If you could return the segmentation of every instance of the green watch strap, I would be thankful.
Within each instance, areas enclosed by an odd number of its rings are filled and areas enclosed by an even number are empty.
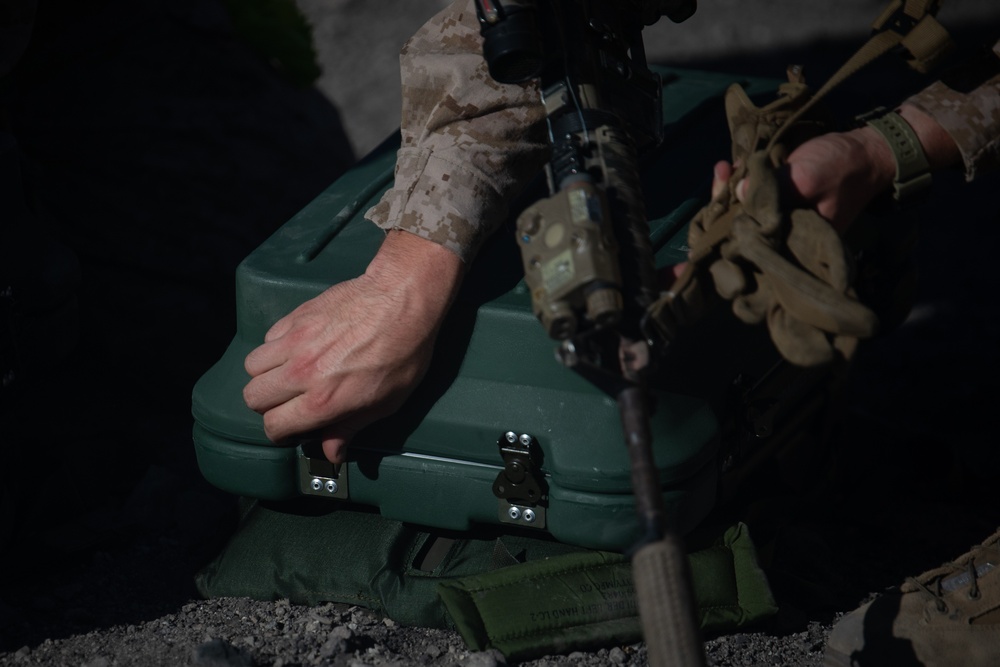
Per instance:
[[[867,121],[869,125],[885,138],[893,154],[896,164],[896,172],[893,184],[893,196],[897,203],[904,204],[913,200],[915,196],[929,188],[932,180],[929,163],[917,136],[909,124],[894,110]]]

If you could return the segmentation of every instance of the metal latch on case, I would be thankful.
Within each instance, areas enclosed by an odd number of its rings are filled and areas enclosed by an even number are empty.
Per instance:
[[[299,449],[298,466],[298,471],[300,492],[305,495],[347,500],[349,496],[347,464],[334,464],[328,461],[321,452],[307,452],[306,447],[302,445]]]
[[[546,516],[547,492],[544,477],[540,470],[541,462],[541,450],[536,440],[528,434],[517,435],[514,431],[508,431],[498,438],[498,446],[505,465],[493,483],[493,493],[498,499],[498,518],[503,523],[543,529],[546,525]]]

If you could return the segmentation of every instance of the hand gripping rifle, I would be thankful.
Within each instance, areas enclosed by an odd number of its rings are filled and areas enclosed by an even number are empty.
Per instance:
[[[642,537],[632,550],[633,576],[650,665],[704,666],[706,662],[697,622],[686,554],[679,535],[666,514],[651,445],[647,377],[653,372],[662,343],[649,322],[649,307],[658,299],[653,254],[637,168],[637,152],[657,145],[662,138],[660,78],[647,68],[641,32],[663,13],[676,22],[693,14],[696,0],[475,0],[491,77],[502,83],[518,83],[538,78],[547,119],[552,154],[545,170],[551,195],[527,208],[518,218],[516,233],[535,313],[551,338],[561,341],[556,358],[617,400],[630,459],[631,476]]]

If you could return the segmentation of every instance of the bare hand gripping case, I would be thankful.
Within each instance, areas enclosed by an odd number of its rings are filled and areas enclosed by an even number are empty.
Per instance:
[[[363,430],[351,444],[348,463],[335,470],[308,440],[293,446],[276,446],[265,437],[261,417],[243,404],[242,390],[249,379],[242,364],[276,320],[332,284],[361,275],[384,235],[362,215],[391,186],[397,141],[392,137],[321,194],[242,262],[236,274],[237,334],[220,360],[201,378],[193,390],[194,440],[200,470],[211,483],[235,494],[268,500],[285,500],[301,496],[375,507],[386,517],[426,526],[466,531],[483,524],[544,532],[561,541],[580,546],[621,551],[637,538],[628,459],[616,401],[556,361],[555,346],[533,315],[513,234],[516,204],[510,222],[481,251],[440,335],[430,372],[400,412]],[[716,503],[726,433],[734,418],[728,401],[736,378],[764,377],[778,359],[765,334],[728,322],[690,332],[671,346],[661,380],[653,388],[655,404],[652,416],[654,451],[666,506],[685,530],[696,526]],[[750,94],[771,93],[776,83],[686,70],[661,69],[666,140],[654,154],[643,158],[642,179],[658,266],[685,261],[686,223],[705,201],[713,162],[729,153],[721,96],[732,82],[740,82]]]

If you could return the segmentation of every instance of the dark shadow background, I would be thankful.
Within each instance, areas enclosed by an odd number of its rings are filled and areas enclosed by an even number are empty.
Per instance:
[[[793,480],[775,470],[763,470],[720,518],[748,521],[782,611],[775,623],[778,630],[800,631],[806,618],[828,622],[838,612],[852,610],[866,597],[958,556],[993,533],[1000,523],[993,498],[1000,473],[1000,457],[992,414],[1000,395],[996,379],[1000,370],[1000,315],[996,307],[1000,278],[995,268],[995,249],[1000,241],[1000,209],[995,200],[998,174],[986,174],[970,185],[959,172],[938,174],[929,199],[895,219],[900,236],[912,236],[911,263],[917,280],[910,319],[861,346],[845,388],[845,409],[832,430],[828,457]],[[684,67],[779,78],[790,63],[804,65],[807,81],[820,86],[860,44],[825,40],[808,46],[685,62]],[[843,122],[879,106],[891,107],[933,80],[912,70],[892,53],[857,74],[832,93],[826,103]],[[941,75],[996,40],[1000,27],[997,23],[949,27],[961,47],[935,74]]]
[[[190,387],[223,352],[235,330],[234,272],[238,262],[355,161],[336,109],[314,88],[295,81],[280,51],[267,53],[234,28],[232,14],[216,0],[124,1],[41,0],[28,49],[2,87],[4,181],[0,214],[4,288],[3,349],[6,379],[0,406],[0,611],[5,639],[19,646],[45,636],[60,636],[88,625],[140,621],[192,596],[191,572],[219,543],[234,512],[233,500],[207,486],[198,473],[191,444]],[[109,554],[132,550],[140,541],[148,551],[127,567],[109,568],[105,576],[72,577]],[[37,335],[48,328],[67,332],[52,342]]]
[[[224,5],[214,0],[102,1],[42,0],[31,47],[1,88],[4,129],[17,144],[3,153],[5,174],[20,173],[21,183],[3,182],[0,216],[4,278],[16,289],[3,302],[10,320],[44,330],[54,303],[61,331],[70,326],[73,300],[80,308],[75,346],[10,332],[4,342],[32,360],[0,394],[0,651],[120,623],[138,623],[176,609],[194,595],[190,576],[224,539],[236,511],[232,499],[207,486],[198,473],[191,444],[190,391],[194,382],[221,354],[235,329],[233,271],[240,260],[354,162],[336,110],[313,88],[294,85],[280,62],[241,39]],[[834,455],[808,479],[763,478],[738,512],[752,525],[789,627],[854,607],[863,596],[957,555],[992,531],[998,522],[990,495],[999,465],[991,416],[998,397],[997,277],[993,257],[999,232],[994,175],[966,188],[957,174],[944,176],[919,216],[917,316],[861,349]],[[819,83],[857,47],[857,43],[823,42],[800,48],[685,62],[684,67],[779,78],[789,63],[803,63],[810,80]],[[888,59],[855,78],[829,100],[844,118],[895,101],[928,81]],[[984,26],[966,26],[957,31],[967,45],[986,43],[997,35]],[[39,298],[28,286],[54,284]]]

